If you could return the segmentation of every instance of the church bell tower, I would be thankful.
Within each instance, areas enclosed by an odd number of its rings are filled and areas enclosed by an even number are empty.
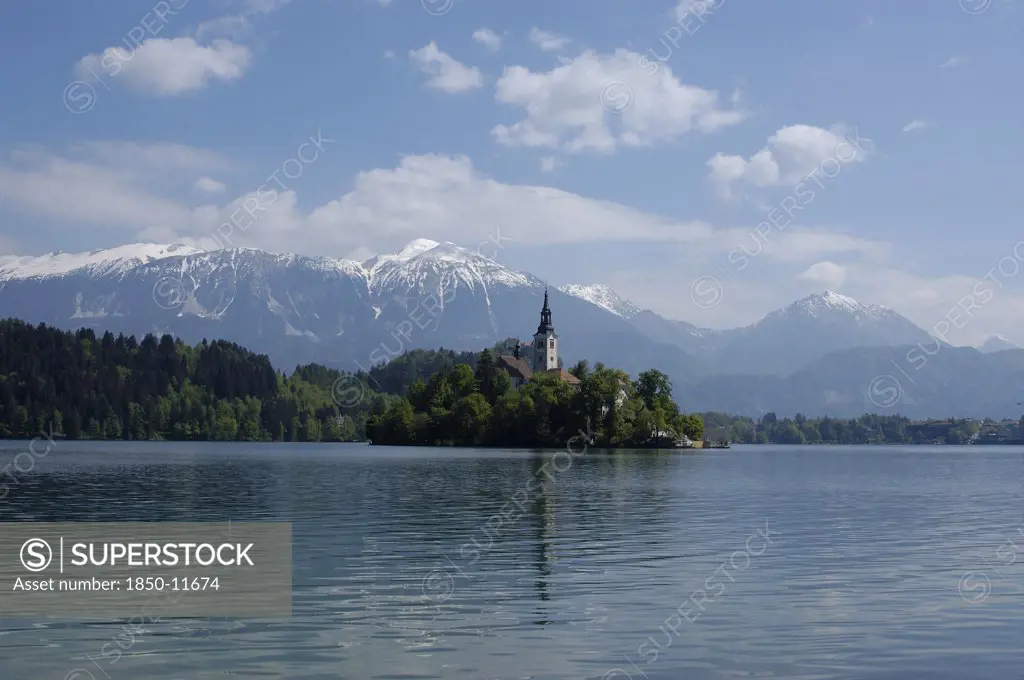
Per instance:
[[[544,302],[541,312],[541,320],[534,338],[533,347],[533,363],[532,370],[536,372],[558,368],[558,337],[554,330],[548,299],[548,292],[545,288]]]

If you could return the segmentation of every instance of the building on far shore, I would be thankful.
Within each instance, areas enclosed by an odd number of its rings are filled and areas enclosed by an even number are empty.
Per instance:
[[[581,381],[567,371],[559,366],[558,353],[558,336],[555,332],[548,297],[548,292],[545,288],[544,300],[539,325],[531,343],[521,343],[517,341],[512,355],[500,355],[497,360],[497,367],[506,370],[512,380],[513,386],[517,387],[530,380],[535,374],[544,373],[557,375],[563,381],[571,385],[578,385]]]

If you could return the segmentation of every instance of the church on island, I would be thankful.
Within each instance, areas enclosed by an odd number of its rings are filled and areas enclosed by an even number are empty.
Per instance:
[[[497,358],[497,366],[506,370],[512,380],[513,386],[517,387],[532,378],[534,374],[545,373],[557,375],[561,380],[571,385],[578,385],[580,380],[559,366],[558,353],[558,336],[554,330],[547,289],[545,289],[544,299],[539,325],[531,343],[520,344],[518,340],[512,355],[503,355]]]

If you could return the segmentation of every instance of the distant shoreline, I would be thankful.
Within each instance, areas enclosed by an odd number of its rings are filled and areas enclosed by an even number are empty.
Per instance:
[[[268,445],[292,444],[297,445],[360,445],[393,448],[406,448],[421,449],[425,448],[533,451],[561,451],[567,447],[545,447],[539,448],[511,446],[497,444],[475,445],[415,444],[374,444],[369,441],[292,441],[250,440],[236,441],[181,439],[69,439],[65,436],[54,434],[54,439],[63,443],[179,443],[237,445],[263,444]],[[796,444],[771,442],[761,443],[750,443],[730,442],[730,449],[741,447],[791,447],[795,448],[812,447],[917,447],[982,448],[1024,446],[1022,442],[1000,442],[952,444],[942,443],[890,443],[884,442],[862,443],[810,442]],[[604,446],[590,445],[587,449],[609,451],[655,451],[676,452],[699,451],[725,451],[725,448],[696,446],[688,448],[682,447]],[[0,445],[8,443],[25,445],[34,441],[46,441],[40,437],[31,438],[8,437],[0,439]],[[53,451],[59,450],[55,444]]]

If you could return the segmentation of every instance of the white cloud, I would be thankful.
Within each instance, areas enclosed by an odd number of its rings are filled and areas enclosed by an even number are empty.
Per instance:
[[[217,38],[227,38],[233,41],[241,41],[251,36],[253,28],[248,16],[244,15],[228,15],[202,22],[196,27],[195,36],[198,41],[203,42]]]
[[[289,3],[292,0],[243,0],[244,10],[247,14],[266,14],[277,10]]]
[[[546,156],[541,159],[541,170],[544,172],[551,172],[561,165],[558,158],[554,156]]]
[[[752,258],[762,256],[777,262],[800,264],[812,262],[823,256],[844,254],[857,255],[871,261],[885,261],[890,255],[890,246],[886,243],[854,236],[835,230],[828,230],[791,225],[786,227],[784,232],[771,234],[767,239],[754,231],[735,229],[725,231],[729,236],[728,242],[738,254],[741,250]]]
[[[236,42],[252,37],[254,29],[251,19],[256,16],[269,14],[288,4],[292,0],[242,0],[240,13],[218,17],[200,23],[196,30],[196,38],[203,42],[213,38],[229,38]]]
[[[918,130],[924,129],[928,126],[926,122],[921,120],[915,119],[906,124],[901,130],[905,133],[909,133]]]
[[[829,289],[836,290],[841,286],[846,277],[846,268],[831,261],[823,261],[814,264],[800,274],[798,278],[820,284]]]
[[[694,15],[698,17],[702,17],[710,14],[724,4],[726,0],[679,0],[674,10],[675,20],[680,22],[689,15]]]
[[[496,85],[497,101],[522,107],[527,117],[511,125],[497,125],[492,131],[498,141],[504,145],[562,149],[576,153],[586,151],[610,152],[619,146],[638,147],[673,139],[693,131],[709,132],[740,122],[746,116],[742,111],[720,108],[716,92],[681,83],[666,65],[649,75],[636,67],[643,55],[620,48],[612,55],[602,55],[589,50],[547,72],[533,72],[522,66],[507,67]]]
[[[667,218],[613,202],[595,199],[542,185],[504,184],[480,173],[465,156],[424,155],[404,157],[397,168],[360,171],[350,192],[304,215],[287,208],[261,228],[248,230],[244,237],[273,250],[344,254],[360,247],[376,252],[388,251],[415,238],[425,237],[473,245],[486,237],[487,225],[500,215],[501,230],[522,246],[646,241],[682,245],[689,254],[721,259],[751,237],[751,228],[717,229],[703,222]],[[839,233],[793,225],[782,234],[774,235],[762,254],[765,261],[806,265],[827,257],[844,254],[871,259],[884,259],[887,245]],[[273,223],[278,218],[287,226],[279,230]]]
[[[482,225],[492,224],[497,214],[519,244],[540,245],[564,243],[654,241],[686,244],[689,253],[720,256],[752,240],[751,228],[716,229],[707,223],[667,218],[612,202],[590,198],[546,186],[506,184],[481,174],[466,156],[425,155],[404,157],[398,167],[369,170],[356,174],[353,190],[309,212],[300,211],[295,191],[280,191],[259,217],[259,225],[235,236],[234,244],[261,247],[279,252],[344,253],[360,246],[379,251],[421,237],[465,243],[478,242]],[[236,197],[222,205],[206,204],[190,205],[180,198],[196,188],[195,170],[206,164],[206,171],[222,168],[226,163],[210,152],[171,145],[144,146],[127,143],[98,143],[61,156],[39,149],[22,150],[10,163],[0,163],[0,191],[14,208],[59,221],[61,227],[72,229],[94,226],[130,230],[132,234],[171,240],[207,237],[251,192]],[[815,262],[831,252],[883,256],[880,243],[794,225],[772,237],[762,256],[776,262]]]
[[[21,253],[25,252],[17,241],[11,237],[0,233],[0,267],[4,267],[5,261],[17,260]],[[0,194],[0,225],[4,224],[9,216],[4,214],[3,207],[2,194]]]
[[[475,41],[484,45],[493,51],[498,51],[501,47],[503,38],[488,28],[481,28],[474,32],[472,37]]]
[[[418,66],[420,70],[431,76],[427,83],[429,87],[451,93],[461,92],[482,87],[483,79],[481,72],[476,67],[467,67],[440,50],[433,41],[424,47],[417,50],[410,51],[409,56]]]
[[[80,60],[76,66],[76,74],[83,80],[94,78],[116,78],[141,91],[160,96],[171,96],[201,89],[214,81],[230,81],[241,77],[251,62],[251,52],[248,47],[219,38],[206,47],[190,37],[172,39],[154,38],[144,41],[138,49],[132,51],[113,46],[98,54],[90,54]]]
[[[964,64],[966,60],[960,57],[952,56],[947,61],[940,65],[940,68],[954,68]]]
[[[948,341],[956,345],[972,345],[981,343],[994,334],[1008,335],[1022,328],[1016,320],[1024,317],[1024,292],[1021,281],[1015,277],[1002,275],[997,268],[985,278],[980,275],[951,274],[926,276],[890,267],[863,265],[848,268],[844,291],[864,301],[892,307],[928,332],[948,332]],[[992,261],[989,266],[996,267],[998,261]]]
[[[73,145],[70,150],[72,157],[100,164],[115,167],[130,167],[133,172],[152,172],[185,171],[191,172],[223,170],[231,167],[231,163],[220,155],[210,151],[176,143],[162,143],[142,144],[134,142],[108,140],[83,142]]]
[[[208,177],[202,177],[196,181],[195,188],[202,192],[210,194],[218,194],[226,192],[226,185],[223,183]]]
[[[106,150],[106,158],[99,154],[83,158],[56,155],[37,149],[24,150],[15,154],[12,164],[0,164],[0,191],[23,211],[51,219],[66,228],[99,227],[127,232],[158,224],[170,227],[189,223],[192,217],[189,208],[161,193],[161,184],[175,173],[183,174],[186,170],[174,158],[156,166],[149,161],[159,153],[150,149],[136,157],[134,165],[126,165],[113,161],[121,151],[116,146]]]
[[[712,231],[710,226],[695,222],[685,223],[635,211],[620,204],[588,198],[549,187],[503,184],[478,173],[469,159],[461,156],[406,156],[397,168],[372,170],[358,173],[353,191],[313,211],[308,220],[316,232],[351,241],[346,246],[365,245],[372,248],[386,243],[395,244],[426,235],[439,240],[446,239],[463,243],[480,239],[481,225],[493,223],[495,215],[501,215],[501,222],[515,226],[517,244],[574,243],[588,241],[651,239],[683,240],[706,237]]]
[[[570,44],[571,39],[563,35],[533,27],[529,34],[529,40],[535,44],[543,51],[559,51]]]
[[[710,172],[710,178],[721,198],[734,198],[734,185],[745,183],[759,188],[783,186],[794,186],[827,160],[832,159],[839,165],[864,161],[873,150],[869,139],[860,137],[857,133],[850,134],[840,125],[828,130],[814,126],[798,124],[782,128],[769,138],[765,147],[747,159],[741,156],[718,153],[707,162]]]
[[[507,184],[480,173],[466,156],[405,156],[397,167],[360,171],[349,192],[308,212],[300,209],[295,191],[281,191],[244,233],[234,232],[229,245],[265,248],[272,251],[341,256],[389,251],[414,238],[426,237],[473,246],[491,235],[498,215],[502,233],[520,245],[654,242],[664,256],[618,272],[638,302],[667,314],[718,327],[746,324],[804,293],[796,284],[810,280],[835,289],[843,271],[842,291],[866,302],[888,304],[927,329],[973,289],[979,278],[955,275],[929,279],[897,270],[889,244],[813,226],[792,225],[757,244],[750,227],[715,228],[706,223],[669,218],[542,185]],[[242,194],[222,204],[188,203],[199,167],[213,173],[227,162],[206,151],[171,145],[145,146],[127,143],[100,143],[77,147],[72,154],[58,155],[37,149],[21,150],[11,162],[0,162],[0,188],[7,210],[52,219],[56,227],[73,231],[99,227],[117,232],[121,241],[184,241],[212,247],[211,235],[251,194]],[[756,266],[734,274],[735,283],[727,282],[728,303],[701,314],[681,290],[701,274],[716,273],[713,262],[725,263],[729,253],[742,246],[760,253]],[[1005,319],[1024,318],[1024,294],[1012,291],[1023,283],[1000,279],[1004,285],[956,340],[979,342],[996,333],[1012,333]],[[610,272],[598,271],[593,273],[617,285]]]

